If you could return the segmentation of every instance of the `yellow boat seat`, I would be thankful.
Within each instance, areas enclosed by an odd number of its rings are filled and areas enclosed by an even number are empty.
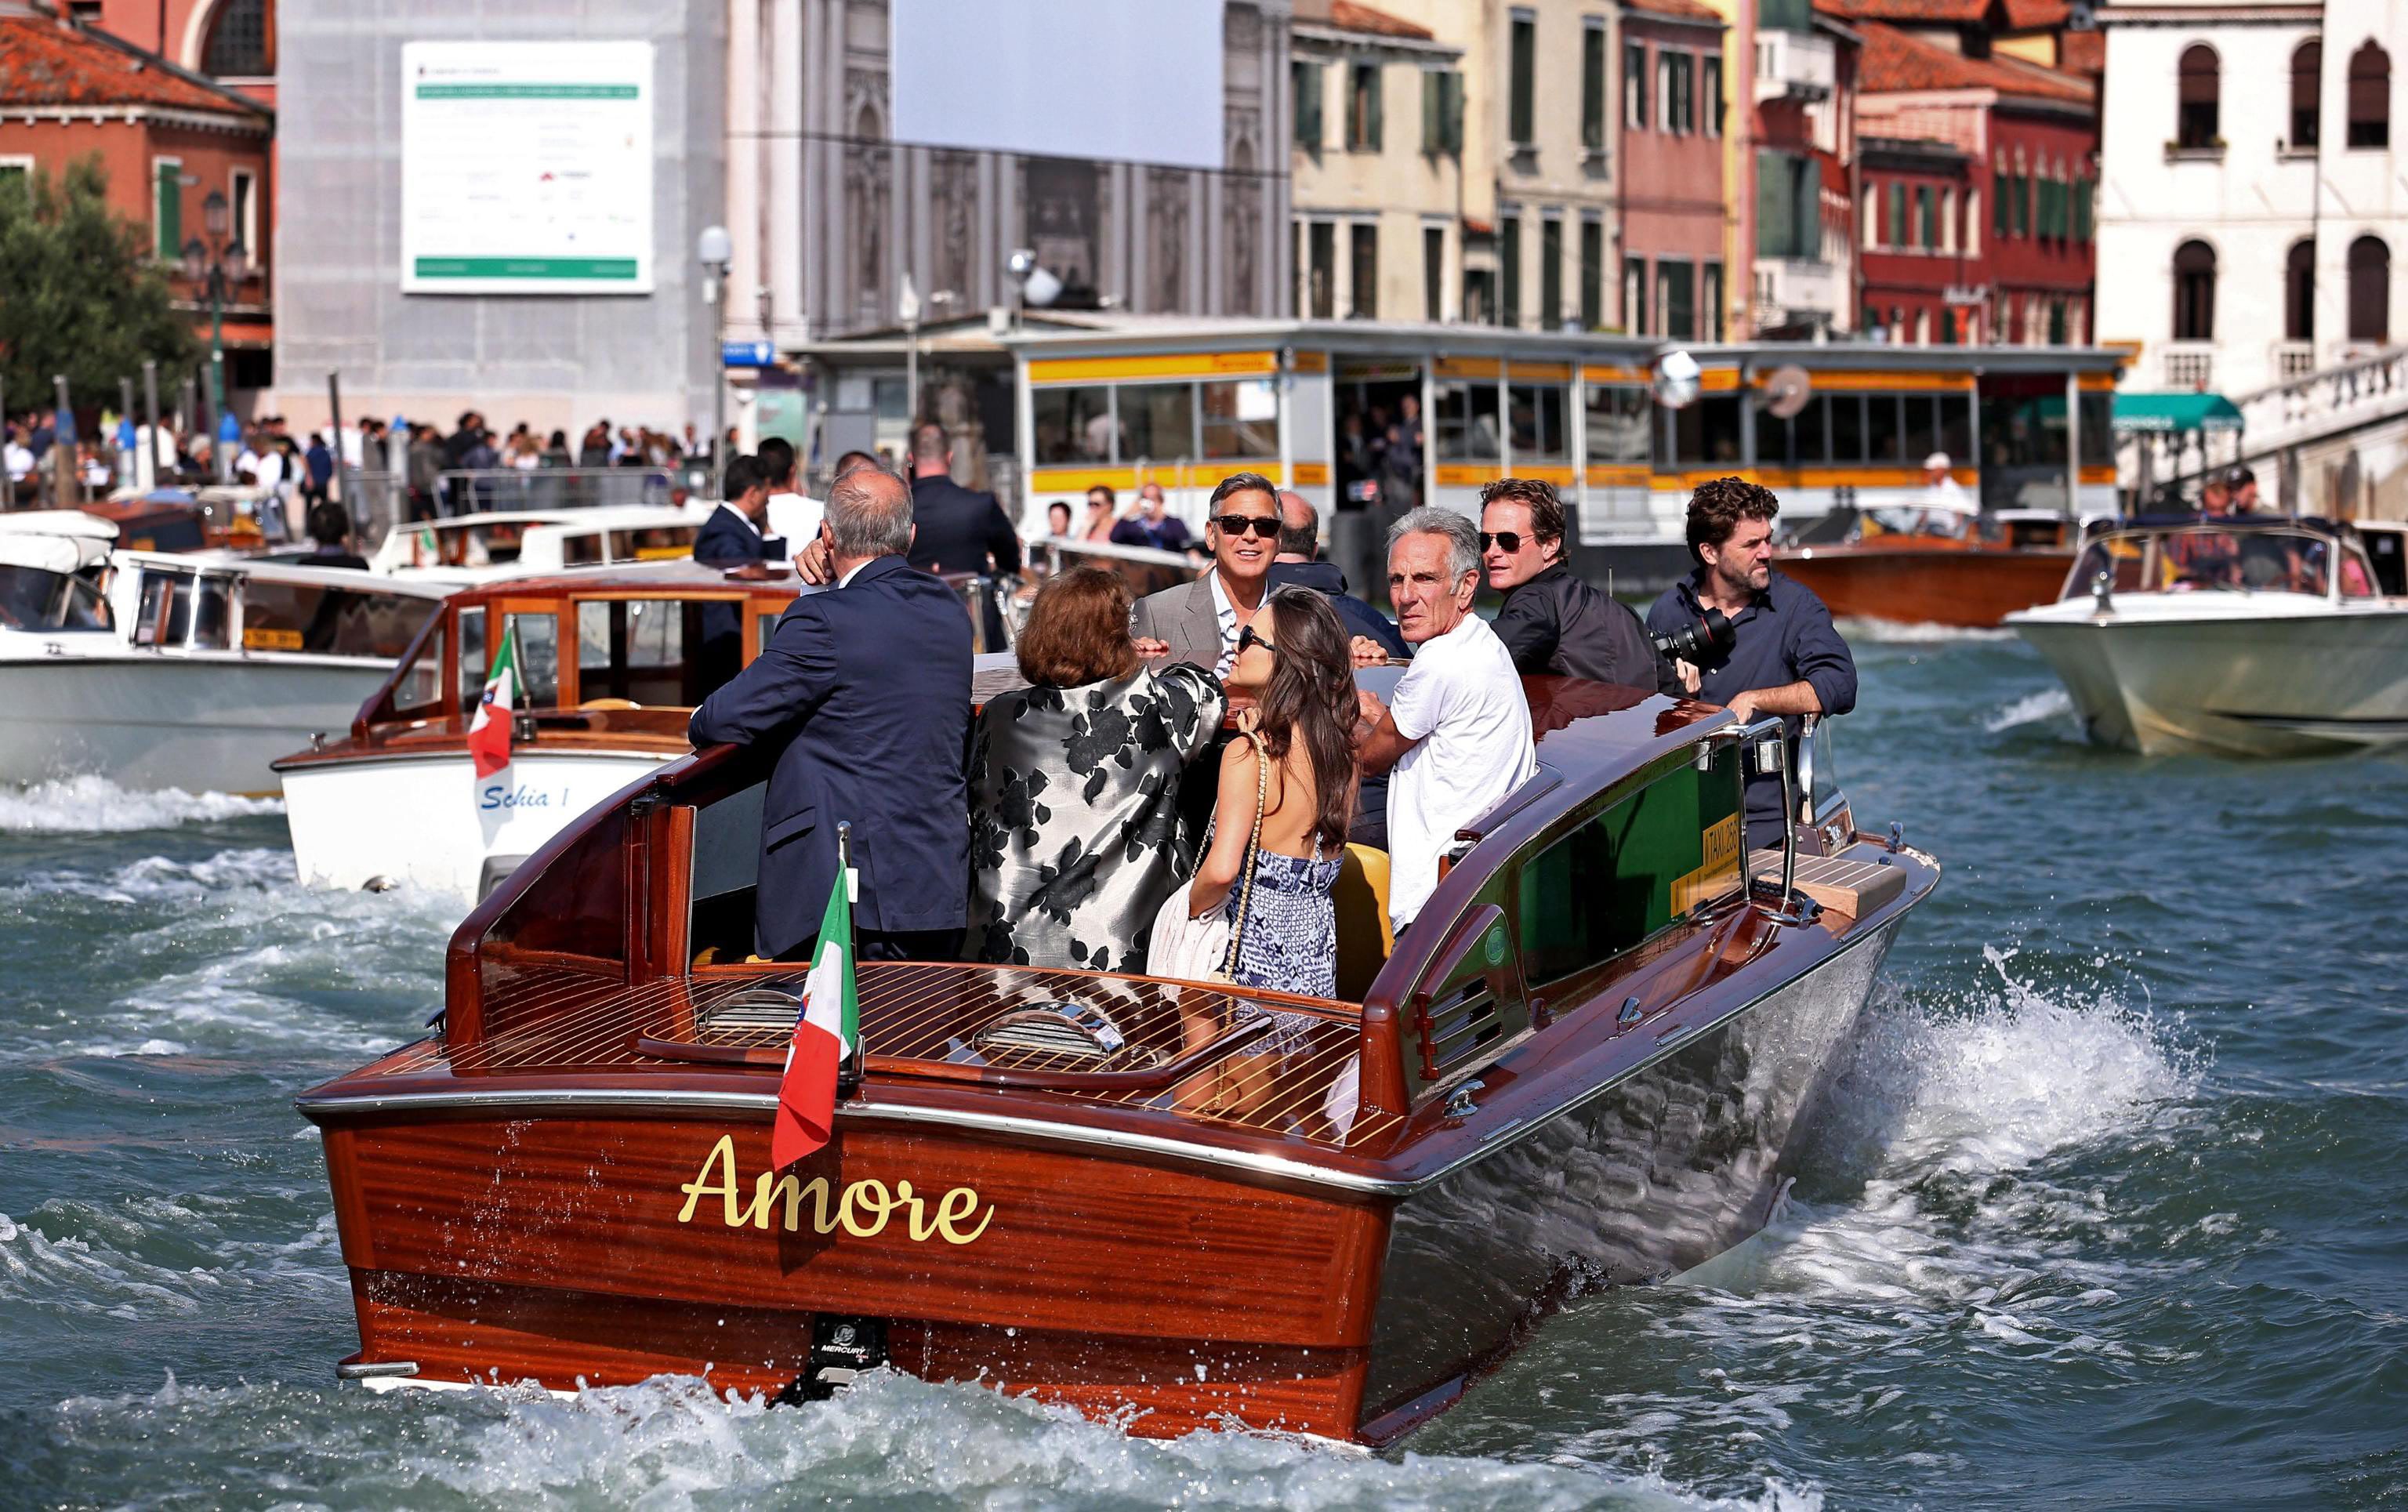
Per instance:
[[[1390,859],[1387,851],[1350,843],[1332,891],[1337,943],[1336,994],[1343,1001],[1360,1002],[1393,949],[1394,939],[1389,914]]]
[[[577,706],[581,710],[630,710],[642,708],[642,705],[628,699],[613,697],[599,697],[583,701]]]

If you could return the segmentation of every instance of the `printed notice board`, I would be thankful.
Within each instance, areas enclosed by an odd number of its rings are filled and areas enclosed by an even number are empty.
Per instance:
[[[401,262],[406,292],[592,294],[650,292],[652,287],[652,174],[653,47],[648,42],[410,42],[403,45]]]

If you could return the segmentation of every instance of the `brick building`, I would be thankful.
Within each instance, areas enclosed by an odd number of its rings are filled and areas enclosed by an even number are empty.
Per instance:
[[[47,7],[0,0],[0,173],[43,170],[56,177],[73,163],[96,155],[108,177],[109,205],[120,216],[144,228],[152,253],[175,271],[171,281],[205,341],[210,328],[206,280],[180,272],[188,252],[216,253],[233,275],[223,309],[227,389],[236,393],[265,385],[273,331],[267,293],[273,229],[272,110],[257,98],[185,68],[149,49]]]
[[[1623,0],[1620,7],[1621,162],[1617,204],[1622,323],[1630,334],[1716,342],[1725,338],[1727,292],[1725,215],[1721,188],[1728,94],[1724,82],[1724,20],[1698,0]]]

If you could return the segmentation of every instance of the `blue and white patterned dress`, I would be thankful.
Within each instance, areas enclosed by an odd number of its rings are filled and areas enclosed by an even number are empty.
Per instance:
[[[1239,940],[1238,959],[1232,976],[1235,984],[1328,999],[1335,994],[1336,938],[1332,891],[1343,859],[1323,859],[1318,838],[1311,858],[1290,857],[1257,849],[1253,857],[1254,884]],[[1235,926],[1243,888],[1232,887],[1224,909]]]

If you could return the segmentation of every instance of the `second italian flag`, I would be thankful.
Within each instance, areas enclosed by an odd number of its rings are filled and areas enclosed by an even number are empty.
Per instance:
[[[811,966],[806,979],[803,1006],[796,1024],[781,1080],[772,1135],[771,1169],[781,1170],[823,1148],[831,1139],[839,1066],[858,1042],[856,989],[847,869],[839,868],[824,917]]]

